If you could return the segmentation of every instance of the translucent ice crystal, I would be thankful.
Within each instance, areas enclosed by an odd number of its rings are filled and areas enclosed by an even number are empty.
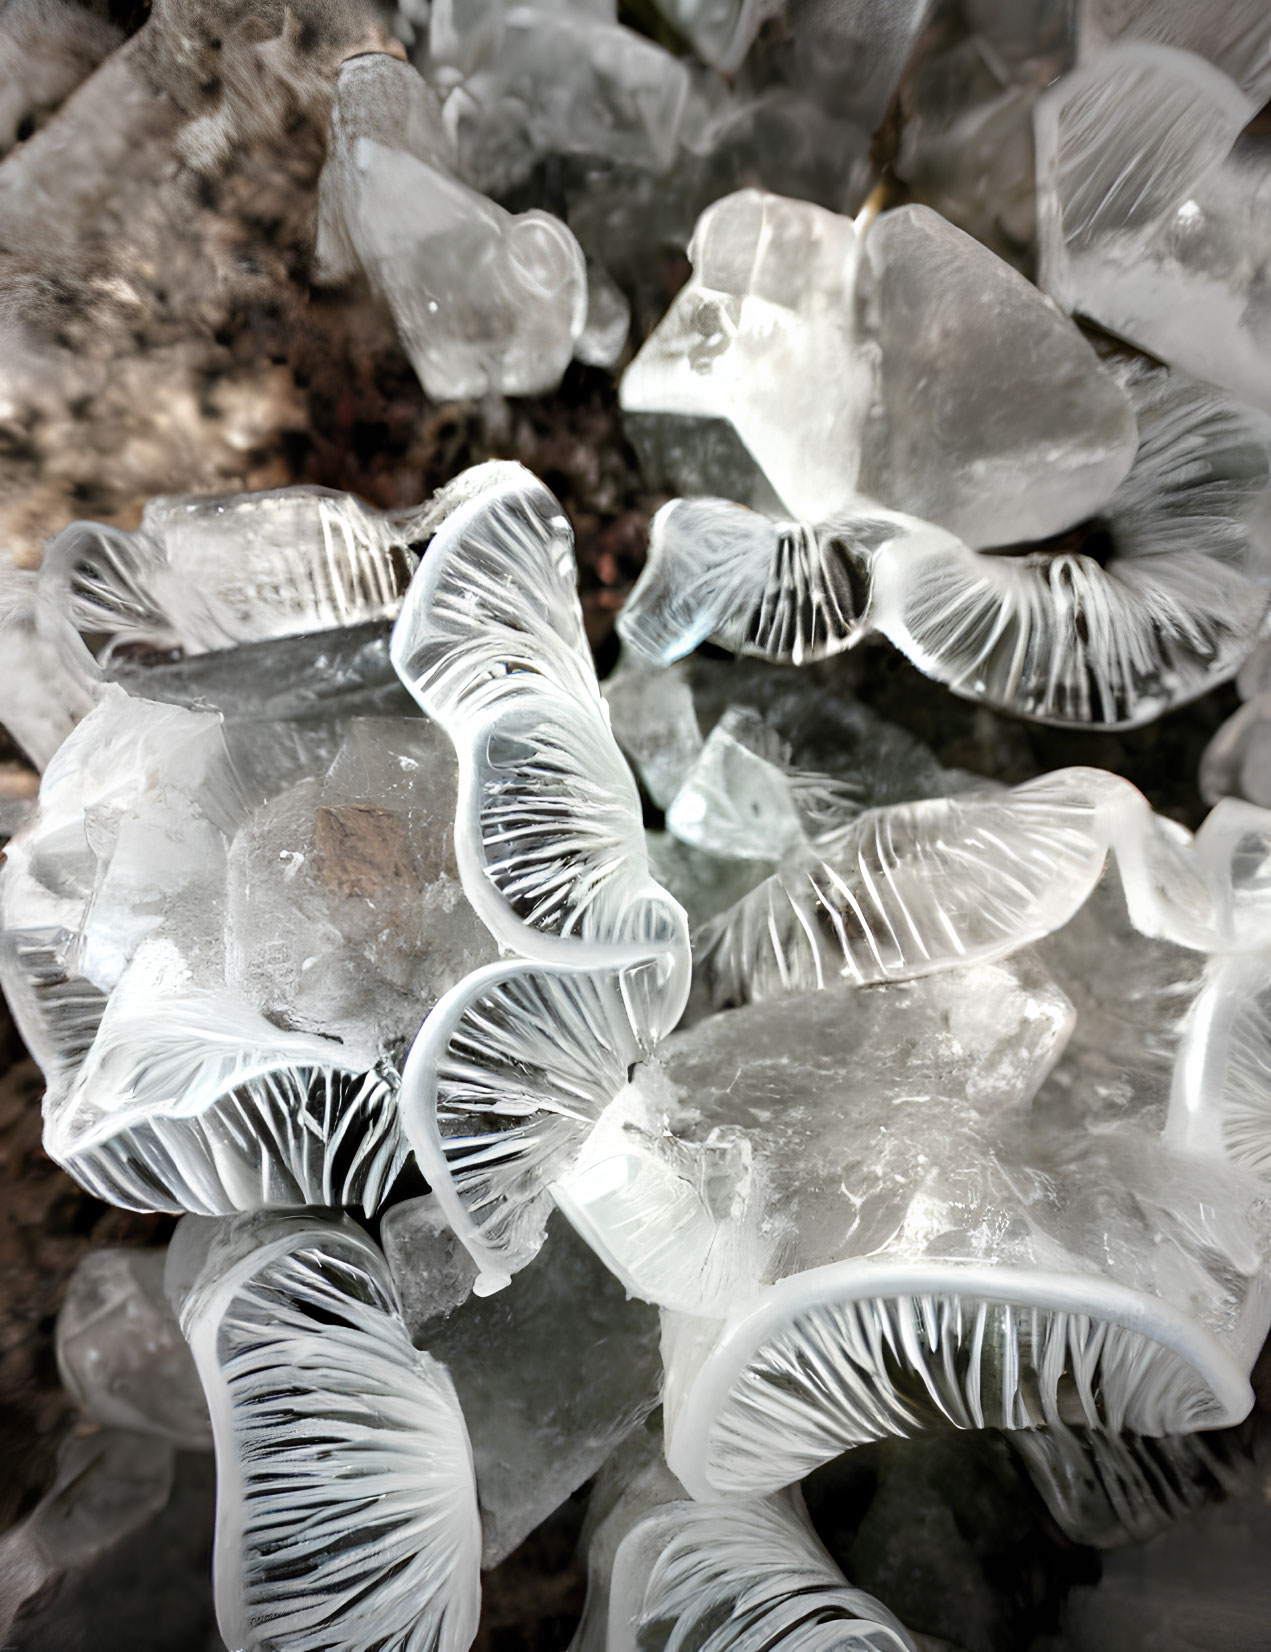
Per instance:
[[[1271,643],[1263,642],[1247,659],[1236,676],[1236,687],[1244,704],[1216,732],[1202,756],[1198,782],[1204,801],[1215,805],[1221,798],[1239,798],[1265,808],[1271,804]]]
[[[100,1249],[88,1252],[72,1274],[56,1325],[56,1355],[62,1383],[83,1411],[102,1425],[157,1436],[185,1449],[210,1449],[211,1433],[202,1388],[188,1348],[164,1292],[165,1252],[157,1250]]]
[[[1134,451],[1134,423],[1123,392],[1104,374],[1086,341],[1015,271],[926,208],[906,207],[884,214],[863,234],[849,220],[806,203],[746,190],[715,203],[700,219],[689,251],[695,273],[622,379],[621,404],[631,414],[729,424],[760,473],[747,502],[764,503],[763,483],[785,511],[814,522],[830,521],[859,495],[930,519],[977,546],[1053,534],[1102,506],[1126,472]],[[671,485],[690,492],[726,492],[700,454]],[[1043,402],[1030,389],[1039,380],[1050,388]]]
[[[646,1434],[617,1456],[600,1480],[590,1506],[589,1581],[583,1619],[569,1652],[634,1652],[646,1646],[701,1647],[702,1652],[754,1652],[777,1645],[799,1652],[833,1647],[842,1652],[912,1652],[913,1641],[882,1603],[850,1585],[814,1535],[797,1491],[764,1500],[701,1503],[691,1502]]]
[[[1260,104],[1271,91],[1271,32],[1261,0],[1229,0],[1217,7],[1200,6],[1193,0],[1081,0],[1082,51],[1096,57],[1112,39],[1143,40],[1188,51],[1207,60],[1238,84],[1248,97]]]
[[[1238,1421],[1250,1404],[1246,1375],[1271,1309],[1260,1279],[1266,1237],[1253,1184],[1239,1170],[1167,1148],[1151,1130],[1105,1117],[1089,1132],[1028,1104],[1069,1037],[1072,1007],[1046,980],[995,965],[903,985],[803,997],[711,1018],[670,1039],[603,1118],[558,1200],[630,1287],[674,1312],[666,1344],[671,1464],[691,1491],[753,1494],[776,1488],[855,1442],[931,1426],[1024,1428],[1061,1420],[1155,1434]]]
[[[1146,721],[1233,675],[1259,639],[1267,622],[1271,563],[1266,517],[1271,430],[1264,416],[1178,374],[1134,361],[1115,370],[1138,416],[1139,446],[1133,465],[1097,519],[1100,555],[1046,549],[1010,556],[976,552],[940,528],[860,501],[818,527],[774,520],[720,500],[678,500],[658,511],[651,528],[649,562],[618,624],[625,641],[645,657],[665,664],[710,637],[739,652],[795,663],[850,648],[872,632],[883,634],[925,671],[958,692],[1043,721],[1121,726]]]
[[[483,1533],[483,1566],[494,1566],[592,1476],[656,1405],[661,1381],[658,1314],[650,1305],[629,1299],[621,1284],[561,1217],[556,1216],[540,1259],[496,1295],[471,1301],[447,1315],[426,1312],[408,1323],[413,1341],[447,1366],[471,1434]],[[419,1243],[411,1259],[426,1262],[431,1246]]]
[[[543,392],[558,384],[587,320],[587,277],[582,253],[567,227],[548,213],[535,210],[514,216],[461,182],[453,170],[450,143],[435,94],[413,68],[385,54],[369,54],[347,61],[339,72],[327,163],[321,183],[318,256],[329,280],[345,279],[359,268],[392,309],[400,336],[427,394],[438,399]]]
[[[394,614],[417,559],[410,543],[413,512],[380,513],[350,495],[313,487],[296,487],[267,492],[206,498],[162,497],[149,501],[135,533],[91,522],[74,523],[49,543],[39,575],[41,595],[80,632],[106,638],[109,650],[132,644],[190,655],[293,634],[339,628]]]
[[[242,1649],[347,1647],[464,1652],[475,1633],[479,1601],[480,1536],[469,1438],[444,1367],[410,1345],[384,1258],[353,1224],[297,1218],[248,1218],[178,1230],[169,1276],[211,1408],[220,1482],[214,1572],[218,1621],[227,1645]]]
[[[455,132],[463,175],[497,195],[526,180],[539,158],[570,155],[666,170],[675,156],[689,88],[686,65],[646,37],[617,24],[611,5],[498,2],[485,8],[485,28],[476,28],[461,4],[438,7],[431,33],[433,63],[461,69],[462,80],[450,93],[445,106],[446,124]],[[462,17],[466,40],[452,32],[455,17]],[[438,39],[443,27],[450,39]]]
[[[1269,249],[1258,204],[1267,187],[1267,162],[1259,144],[1236,141],[1257,108],[1225,74],[1192,52],[1128,38],[1106,49],[1048,90],[1036,107],[1041,284],[1064,308],[1085,315],[1169,363],[1216,383],[1268,411],[1265,302],[1260,276]]]
[[[392,654],[399,673],[424,710],[448,732],[459,754],[459,799],[454,848],[465,892],[491,931],[510,950],[545,963],[613,968],[657,958],[670,983],[653,1035],[676,1022],[687,986],[683,913],[650,878],[636,787],[611,734],[582,625],[569,523],[552,495],[520,466],[495,464],[464,473],[438,510],[440,525],[394,630]]]
[[[33,763],[42,770],[79,719],[92,709],[101,686],[91,657],[67,621],[48,600],[37,574],[0,562],[0,722]]]

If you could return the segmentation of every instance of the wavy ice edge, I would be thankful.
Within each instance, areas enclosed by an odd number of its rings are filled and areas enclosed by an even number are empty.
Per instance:
[[[777,1284],[723,1325],[686,1321],[706,1345],[668,1353],[668,1463],[693,1496],[762,1495],[790,1483],[854,1445],[931,1426],[1029,1428],[1055,1420],[1152,1435],[1222,1427],[1242,1420],[1254,1402],[1246,1367],[1215,1335],[1166,1302],[1096,1275],[945,1263],[922,1264],[850,1261],[808,1271]],[[1000,1364],[985,1384],[983,1363],[991,1315],[998,1315]],[[1246,1339],[1256,1352],[1271,1305],[1259,1299],[1247,1314]],[[1042,1345],[1040,1358],[1021,1353],[1020,1330]]]

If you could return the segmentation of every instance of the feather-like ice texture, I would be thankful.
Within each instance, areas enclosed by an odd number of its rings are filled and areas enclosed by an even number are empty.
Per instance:
[[[1251,1403],[1247,1375],[1271,1315],[1262,1273],[1267,1242],[1257,1183],[1241,1170],[1173,1149],[1139,1119],[1121,1117],[1116,1096],[1083,1096],[1084,1117],[1031,1100],[1070,1036],[1072,1005],[1031,968],[996,964],[863,991],[847,988],[721,1014],[669,1039],[599,1124],[559,1202],[628,1286],[676,1315],[666,1347],[671,1464],[694,1495],[766,1493],[856,1443],[936,1426],[1020,1428],[1061,1421],[1142,1433],[1181,1432],[1238,1421]]]
[[[214,1577],[219,1628],[227,1646],[254,1652],[285,1645],[294,1652],[464,1652],[475,1634],[479,1603],[480,1534],[470,1446],[462,1414],[444,1367],[411,1346],[383,1256],[354,1225],[305,1218],[238,1219],[205,1233],[178,1230],[171,1279],[175,1286],[194,1276],[181,1307],[181,1320],[207,1392],[215,1437],[219,1482]],[[206,1244],[202,1268],[191,1254]]]
[[[446,125],[456,133],[461,173],[484,191],[500,196],[529,177],[537,163],[548,157],[577,157],[665,173],[676,156],[691,83],[686,65],[643,35],[618,25],[611,6],[540,3],[500,3],[486,8],[486,28],[470,29],[457,54],[468,59],[461,83],[450,92],[445,108]],[[438,8],[448,22],[466,9],[460,4]],[[438,66],[438,24],[432,32],[434,75]]]
[[[267,1207],[360,1205],[374,1211],[406,1159],[396,1108],[397,1077],[387,1065],[374,1065],[372,1055],[327,1038],[283,1031],[226,993],[182,994],[180,962],[154,946],[142,950],[108,1002],[92,1048],[65,1099],[45,1102],[45,1150],[95,1195],[124,1208],[216,1214]]]
[[[913,1652],[913,1641],[889,1611],[866,1592],[852,1588],[816,1538],[796,1491],[752,1502],[693,1503],[663,1463],[657,1445],[644,1433],[615,1457],[600,1480],[589,1509],[588,1594],[583,1619],[569,1652],[648,1652],[693,1647],[705,1652],[762,1652],[779,1647],[794,1652]]]
[[[1170,1138],[1189,1150],[1232,1160],[1271,1180],[1271,954],[1264,937],[1263,949],[1211,960],[1204,988],[1192,1009],[1172,1094],[1169,1127]]]
[[[636,1024],[640,1037],[655,1037],[678,1021],[688,987],[687,931],[683,912],[650,877],[637,789],[610,731],[582,625],[570,527],[553,495],[519,465],[493,464],[465,473],[439,503],[440,526],[413,582],[393,634],[392,659],[407,688],[453,739],[460,759],[455,851],[465,893],[494,936],[513,952],[553,965],[614,969],[657,959],[656,979]]]
[[[1264,144],[1237,139],[1257,108],[1225,74],[1191,53],[1134,39],[1108,48],[1048,90],[1036,107],[1040,273],[1042,287],[1065,309],[1081,313],[1167,362],[1271,411],[1267,353],[1268,301],[1262,276],[1271,248],[1263,206],[1270,174]]]
[[[1106,1549],[1145,1541],[1177,1523],[1198,1507],[1224,1493],[1235,1494],[1249,1486],[1252,1466],[1231,1434],[1223,1431],[1151,1438],[1062,1425],[1012,1432],[1006,1437],[1022,1459],[1035,1486],[1060,1528],[1075,1543]]]
[[[518,1275],[507,1290],[468,1302],[446,1316],[419,1303],[420,1313],[406,1318],[412,1339],[447,1366],[471,1434],[483,1531],[483,1566],[495,1566],[596,1472],[657,1404],[661,1379],[659,1316],[652,1306],[629,1299],[621,1284],[561,1217],[555,1218],[539,1262]],[[435,1229],[419,1234],[401,1258],[409,1268],[427,1267],[439,1240]]]
[[[417,559],[410,547],[412,513],[384,514],[345,493],[304,486],[216,497],[160,497],[149,501],[135,533],[92,522],[75,522],[50,542],[39,575],[41,595],[81,633],[107,637],[108,649],[134,644],[192,655],[300,633],[342,628],[395,614]]]
[[[476,1288],[481,1295],[500,1288],[538,1253],[552,1206],[551,1184],[568,1174],[597,1119],[625,1083],[630,1066],[648,1052],[634,1030],[628,1000],[641,984],[616,972],[558,969],[520,961],[477,970],[437,1004],[413,1045],[403,1075],[400,1115],[418,1162],[454,1228],[481,1271]],[[637,996],[637,1020],[645,1002]]]
[[[1070,769],[1003,792],[930,799],[865,812],[832,840],[802,847],[765,881],[703,929],[694,942],[698,965],[707,971],[716,1003],[732,1003],[815,989],[843,978],[860,984],[926,974],[935,969],[1003,957],[1059,927],[1080,907],[1102,874],[1108,847],[1107,809],[1135,806],[1133,789],[1096,771]]]
[[[1226,0],[1215,6],[1197,4],[1195,0],[1081,0],[1082,51],[1094,57],[1113,39],[1152,41],[1196,54],[1220,69],[1258,105],[1271,93],[1271,26],[1263,0]]]
[[[952,541],[897,543],[874,558],[865,626],[883,633],[924,671],[957,692],[1045,722],[1129,726],[1147,721],[1232,677],[1265,629],[1271,578],[1271,545],[1265,520],[1271,433],[1266,417],[1182,376],[1136,362],[1118,370],[1138,416],[1140,443],[1133,467],[1099,518],[1110,554],[1104,564],[1085,552],[984,556]]]
[[[587,279],[583,255],[571,232],[558,219],[536,209],[515,217],[462,182],[452,171],[450,146],[435,93],[411,66],[385,54],[370,54],[348,60],[340,70],[331,120],[329,155],[320,183],[318,257],[328,280],[342,280],[360,269],[391,309],[404,347],[428,396],[440,399],[543,392],[556,388],[587,318]]]
[[[84,1413],[101,1425],[157,1435],[184,1449],[211,1449],[210,1425],[201,1383],[176,1319],[164,1293],[164,1250],[96,1249],[83,1256],[71,1276],[56,1323],[56,1357],[62,1384]]]
[[[892,509],[925,516],[976,546],[1037,537],[1063,530],[1104,505],[1128,468],[1136,445],[1132,410],[1080,334],[1017,272],[925,207],[906,207],[881,215],[862,237],[850,220],[806,203],[747,189],[715,203],[700,218],[689,250],[694,273],[624,375],[619,396],[626,412],[672,420],[722,421],[732,427],[770,490],[768,500],[753,486],[743,502],[779,508],[804,521],[831,523],[863,494]],[[730,492],[701,462],[670,483],[682,492]],[[1027,389],[1040,380],[1054,389],[1044,406]]]
[[[92,709],[100,691],[99,675],[88,652],[71,627],[42,597],[38,574],[17,568],[0,559],[0,722],[37,768],[43,769],[79,719]]]
[[[50,1105],[64,1095],[94,1037],[108,995],[142,940],[159,931],[178,934],[202,963],[216,953],[222,940],[226,838],[244,807],[217,715],[137,700],[112,687],[63,743],[44,774],[35,815],[7,845],[0,881],[0,980],[27,1045],[45,1073]]]

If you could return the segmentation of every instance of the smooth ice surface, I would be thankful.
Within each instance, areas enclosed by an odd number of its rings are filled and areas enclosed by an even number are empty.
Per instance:
[[[883,213],[868,230],[856,299],[861,326],[879,353],[879,402],[865,428],[857,483],[861,492],[892,507],[933,522],[976,547],[1040,538],[1068,527],[1104,506],[1130,466],[1136,447],[1135,423],[1124,393],[1100,367],[1088,343],[1022,276],[928,208],[910,206]]]
[[[30,1513],[0,1537],[0,1634],[9,1642],[15,1619],[27,1603],[33,1605],[52,1588],[94,1565],[166,1505],[172,1485],[174,1452],[170,1442],[110,1428],[88,1435],[72,1433],[60,1447],[53,1484]]]
[[[64,1095],[95,1035],[105,1000],[143,939],[161,933],[178,934],[204,962],[220,948],[224,890],[225,838],[243,804],[217,715],[134,699],[112,688],[62,745],[44,775],[34,817],[8,843],[0,886],[3,938],[0,944],[0,979],[25,1041],[46,1074],[51,1104]]]
[[[162,1437],[179,1447],[198,1450],[211,1448],[211,1430],[201,1384],[188,1348],[164,1292],[165,1252],[158,1250],[99,1249],[88,1252],[72,1274],[57,1319],[55,1344],[59,1375],[80,1408],[101,1425]]]
[[[323,488],[299,486],[264,492],[213,497],[159,497],[148,502],[135,533],[92,522],[72,523],[49,544],[38,576],[41,595],[81,633],[106,638],[107,652],[125,644],[195,654],[296,634],[340,628],[395,614],[417,559],[411,547],[413,512],[381,513],[350,495]]]
[[[447,1367],[471,1434],[483,1536],[483,1566],[494,1566],[596,1471],[657,1404],[661,1378],[658,1315],[647,1304],[629,1299],[619,1282],[559,1216],[553,1222],[542,1254],[504,1290],[471,1300],[443,1317],[425,1315],[408,1321],[412,1339]]]
[[[796,1492],[760,1501],[692,1503],[663,1462],[657,1442],[645,1431],[616,1456],[598,1483],[589,1508],[588,1593],[583,1618],[569,1652],[635,1652],[647,1646],[701,1646],[704,1652],[757,1652],[777,1645],[802,1652],[833,1647],[843,1652],[912,1652],[914,1642],[882,1603],[850,1585],[818,1541]]]
[[[381,1219],[380,1240],[401,1303],[404,1322],[412,1336],[424,1323],[446,1317],[469,1300],[476,1277],[476,1268],[455,1233],[434,1193],[393,1205]]]
[[[70,628],[42,596],[39,575],[0,562],[0,722],[37,769],[44,769],[78,720],[92,709],[101,686],[93,662]]]
[[[617,669],[605,680],[602,690],[615,739],[638,774],[650,798],[660,809],[669,804],[702,748],[702,737],[693,703],[692,691],[683,675],[672,670],[649,669],[640,658],[624,658]]]
[[[538,210],[512,215],[459,180],[437,96],[412,67],[382,53],[348,60],[340,70],[331,124],[329,154],[320,187],[318,258],[330,280],[343,280],[359,268],[392,310],[401,339],[427,395],[442,400],[496,394],[537,394],[556,387],[588,319],[587,277],[582,253],[570,231],[558,219]]]
[[[217,1451],[219,1487],[214,1575],[219,1625],[227,1646],[258,1652],[283,1644],[299,1649],[376,1647],[388,1652],[464,1652],[475,1633],[479,1603],[480,1534],[468,1434],[445,1368],[410,1344],[384,1257],[353,1224],[314,1218],[245,1218],[179,1230],[173,1248],[173,1281],[189,1282],[180,1317],[207,1392]]]
[[[1062,531],[1104,504],[1127,470],[1135,447],[1134,422],[1123,392],[1105,375],[1088,343],[1017,272],[925,207],[899,207],[858,233],[851,220],[805,203],[747,189],[717,202],[700,218],[689,250],[695,273],[623,377],[620,398],[627,413],[730,424],[786,513],[813,523],[829,522],[862,494],[889,508],[924,516],[978,547]],[[727,478],[699,461],[670,483],[681,491],[729,493]],[[741,501],[765,505],[752,483]],[[1031,393],[1037,381],[1050,386],[1044,402]]]
[[[1133,39],[1108,48],[1048,90],[1036,108],[1041,284],[1063,308],[1080,313],[1174,366],[1223,386],[1247,401],[1271,411],[1266,343],[1267,303],[1262,276],[1269,250],[1262,203],[1270,176],[1265,140],[1236,140],[1258,107],[1223,73],[1189,52]]]
[[[437,504],[438,529],[393,632],[392,657],[398,672],[423,709],[448,732],[459,754],[459,799],[454,848],[465,893],[497,939],[515,953],[559,965],[617,968],[657,958],[667,983],[642,1030],[655,1036],[677,1021],[688,987],[684,913],[649,876],[637,789],[610,731],[582,624],[570,526],[553,495],[519,465],[493,464],[463,473]]]
[[[778,860],[809,841],[781,742],[775,730],[755,712],[734,707],[712,729],[691,771],[686,775],[667,811],[667,827],[684,843],[721,857],[762,861]]]

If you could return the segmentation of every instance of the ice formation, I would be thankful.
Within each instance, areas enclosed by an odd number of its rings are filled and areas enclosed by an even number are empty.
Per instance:
[[[424,390],[437,399],[542,392],[558,383],[587,321],[588,295],[583,255],[567,227],[543,211],[511,215],[455,176],[450,142],[434,92],[410,66],[382,53],[351,59],[341,70],[333,109],[330,149],[321,184],[318,258],[327,280],[346,279],[359,269],[387,302]]]
[[[216,1576],[218,1618],[223,1637],[235,1647],[362,1645],[463,1652],[476,1632],[480,1543],[471,1449],[453,1388],[443,1366],[410,1345],[384,1258],[353,1224],[270,1216],[241,1218],[181,1232],[169,1260],[170,1284],[209,1399],[219,1470]]]
[[[695,273],[622,379],[621,399],[638,442],[647,423],[669,486],[695,492],[731,492],[749,503],[772,503],[800,518],[827,521],[861,494],[893,510],[926,517],[977,547],[1037,538],[1066,529],[1106,504],[1134,457],[1134,421],[1124,394],[1102,369],[1088,343],[1022,277],[928,208],[900,207],[865,227],[806,203],[747,190],[716,203],[700,218],[689,250]],[[719,465],[707,445],[729,450],[715,430],[721,423],[740,451]],[[1037,378],[1051,387],[1044,410],[1027,387]]]
[[[663,507],[651,525],[649,562],[619,624],[626,641],[649,660],[665,664],[710,638],[740,653],[798,663],[853,647],[872,634],[882,634],[930,675],[962,694],[1045,722],[1120,726],[1146,721],[1235,674],[1265,631],[1271,594],[1271,549],[1266,524],[1271,428],[1264,416],[1176,373],[1134,362],[1113,368],[1137,415],[1138,447],[1131,469],[1097,513],[1098,533],[1076,551],[1021,545],[1010,555],[975,550],[938,526],[858,499],[815,525],[767,516],[719,499],[682,499]]]
[[[1264,143],[1241,136],[1266,94],[1268,47],[1256,7],[1222,8],[1233,37],[1221,45],[1203,40],[1202,11],[1165,7],[1161,17],[1150,7],[1113,42],[1097,44],[1097,29],[1087,28],[1082,62],[1039,99],[1036,109],[1040,277],[1043,288],[1067,310],[1081,313],[1167,362],[1270,411],[1261,272],[1267,256],[1264,220],[1257,204],[1267,190],[1268,166]]]
[[[428,400],[481,400],[462,440],[488,454],[522,448],[502,397],[614,387],[648,490],[672,497],[652,516],[647,560],[618,622],[623,657],[601,683],[580,604],[570,497],[511,461],[474,465],[413,506],[404,480],[370,466],[381,508],[324,487],[154,496],[139,516],[107,490],[35,560],[17,530],[0,576],[0,711],[42,778],[0,867],[0,984],[45,1081],[44,1149],[95,1196],[182,1219],[168,1248],[91,1250],[71,1275],[54,1330],[58,1369],[79,1419],[49,1491],[0,1541],[0,1635],[61,1635],[60,1605],[154,1530],[184,1526],[180,1487],[216,1460],[216,1619],[234,1652],[464,1652],[477,1634],[482,1579],[570,1500],[587,1498],[588,1599],[572,1652],[911,1652],[907,1614],[814,1529],[799,1484],[845,1454],[975,1431],[1072,1545],[1109,1550],[1103,1584],[1069,1588],[1060,1629],[1074,1649],[1125,1645],[1136,1569],[1191,1622],[1177,1543],[1257,1530],[1266,1441],[1247,1417],[1271,1314],[1271,787],[1267,779],[1271,438],[1261,272],[1271,29],[1252,0],[1027,0],[649,0],[402,0],[394,51],[367,8],[263,0],[218,33],[197,0],[165,0],[126,46],[92,9],[11,0],[0,33],[0,200],[20,289],[6,309],[0,470],[51,414],[40,365],[91,343],[66,377],[110,375],[92,320],[55,338],[48,255],[127,314],[182,190],[251,192],[246,155],[312,152],[296,291],[387,310]],[[1193,835],[1083,753],[1050,770],[1001,718],[934,752],[861,702],[882,639],[951,692],[1013,717],[1083,729],[1134,729],[1234,678],[1244,706],[1212,739],[1199,784],[1213,811]],[[1232,1644],[1265,1621],[1265,1589],[1232,1565]],[[84,219],[47,211],[50,177],[75,176]],[[50,47],[27,86],[10,69],[31,30]],[[86,76],[46,141],[26,135]],[[414,472],[434,470],[425,406]]]
[[[704,1652],[752,1652],[776,1644],[805,1652],[832,1645],[846,1652],[912,1652],[913,1640],[883,1604],[849,1585],[815,1537],[796,1493],[761,1500],[694,1503],[666,1467],[652,1437],[642,1433],[615,1455],[595,1491],[589,1515],[589,1580],[586,1607],[570,1652],[634,1652],[657,1635],[665,1646],[700,1645]]]

